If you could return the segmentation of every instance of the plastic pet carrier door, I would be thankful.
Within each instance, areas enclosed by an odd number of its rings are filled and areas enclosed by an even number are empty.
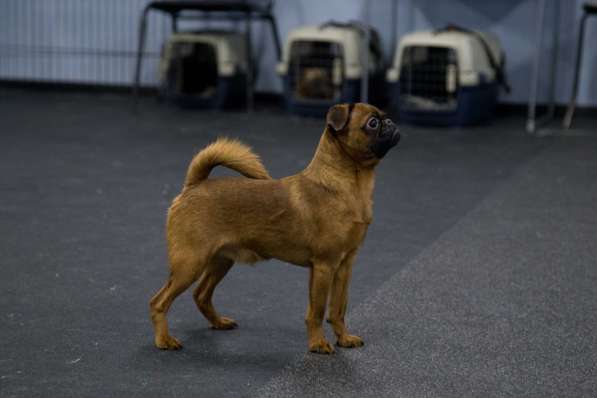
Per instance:
[[[404,37],[399,44],[392,68],[388,71],[387,76],[394,104],[398,107],[400,119],[409,122],[423,124],[454,125],[466,125],[486,121],[493,116],[500,84],[507,88],[503,75],[504,57],[498,41],[488,34],[451,27],[440,31],[414,33]]]
[[[431,112],[438,111],[455,111],[458,106],[457,96],[458,82],[458,64],[455,51],[451,48],[416,46],[410,46],[404,50],[401,65],[400,93],[401,106],[407,109],[426,109]]]
[[[245,44],[244,37],[241,33],[218,31],[206,31],[204,32],[178,33],[173,35],[164,46],[160,68],[160,91],[162,97],[184,106],[210,108],[221,108],[243,104],[246,97],[246,77]]]
[[[284,93],[288,110],[298,114],[316,116],[324,114],[331,105],[341,102],[357,102],[360,98],[361,83],[363,78],[369,79],[369,92],[370,102],[379,104],[383,100],[384,72],[379,39],[375,31],[370,28],[369,59],[369,67],[367,72],[363,61],[364,43],[362,31],[356,25],[330,22],[319,26],[302,27],[291,32],[283,50],[283,57],[277,69],[284,82]]]
[[[288,75],[289,88],[298,100],[309,101],[309,100],[336,101],[340,100],[342,92],[342,84],[344,80],[344,75],[343,71],[344,65],[343,52],[340,45],[332,42],[296,41],[291,44],[290,54],[290,71]]]

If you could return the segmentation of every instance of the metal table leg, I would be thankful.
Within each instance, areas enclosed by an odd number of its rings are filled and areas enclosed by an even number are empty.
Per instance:
[[[537,13],[535,35],[536,52],[532,70],[530,94],[529,95],[528,114],[526,127],[527,133],[534,133],[536,130],[536,115],[537,99],[539,80],[540,63],[541,59],[541,52],[543,45],[543,32],[544,32],[546,0],[537,0],[536,3]]]
[[[370,50],[369,52],[371,32],[368,25],[369,21],[369,1],[364,3],[365,10],[365,14],[364,16],[365,22],[361,28],[363,35],[363,55],[362,53],[363,64],[362,68],[364,69],[361,75],[360,101],[363,103],[368,103],[369,80],[370,58]]]
[[[397,40],[398,34],[397,30],[398,22],[398,0],[393,0],[391,7],[391,29],[390,33],[391,41],[390,49],[391,53],[390,54],[390,58],[388,64],[391,65],[393,61],[394,53],[396,50],[398,42]],[[412,2],[411,5],[412,7]]]
[[[178,33],[178,24],[179,14],[177,13],[172,13],[171,16],[171,29],[173,33]]]
[[[254,109],[253,80],[253,68],[252,49],[251,26],[251,14],[247,13],[245,16],[246,26],[246,60],[247,64],[246,83],[246,91],[247,111],[251,113]]]
[[[143,55],[145,50],[147,19],[148,14],[151,9],[151,5],[147,5],[144,9],[141,15],[139,28],[139,32],[138,45],[136,57],[136,63],[134,77],[133,94],[135,105],[138,101],[141,74]]]
[[[556,81],[559,50],[559,21],[560,13],[558,7],[561,4],[556,0],[554,4],[555,9],[554,10],[552,40],[552,54],[550,74],[549,81],[550,79],[549,95],[550,101],[546,117],[550,120],[554,118],[556,105]]]
[[[363,48],[363,68],[364,70],[361,77],[361,91],[360,95],[362,103],[368,103],[368,96],[370,72],[370,56],[369,52],[370,38],[370,32],[369,28],[366,24],[363,28],[363,39],[364,43]]]
[[[269,22],[271,31],[273,36],[276,52],[277,57],[277,61],[280,62],[281,60],[282,55],[281,44],[279,36],[276,22],[272,14],[265,16],[265,19]]]
[[[582,57],[585,27],[586,21],[589,15],[587,12],[584,12],[581,20],[578,39],[578,46],[576,51],[575,70],[572,93],[571,98],[563,122],[563,127],[567,129],[571,128],[572,121],[576,106],[576,101],[578,93],[578,89],[580,74],[580,68],[582,61]]]
[[[537,133],[538,127],[553,119],[555,112],[555,81],[557,68],[559,41],[559,9],[554,9],[552,48],[550,71],[549,78],[550,82],[549,91],[549,105],[546,113],[538,119],[536,110],[537,106],[538,90],[540,76],[541,54],[543,46],[543,39],[545,27],[547,0],[538,0],[537,6],[536,45],[536,53],[531,80],[531,87],[529,101],[528,116],[526,128],[528,133],[532,134]],[[554,3],[556,7],[559,2]]]

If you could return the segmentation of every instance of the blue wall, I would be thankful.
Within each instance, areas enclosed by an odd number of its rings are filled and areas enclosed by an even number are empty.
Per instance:
[[[0,78],[40,80],[129,85],[132,77],[138,18],[142,7],[150,0],[0,0]],[[393,0],[276,0],[275,9],[282,40],[292,28],[307,24],[316,24],[333,19],[338,21],[361,20],[374,25],[381,34],[387,58],[393,54],[391,39],[394,31],[401,35],[412,31],[445,26],[449,21],[470,28],[492,31],[500,38],[507,55],[507,70],[512,88],[510,95],[502,94],[502,102],[523,103],[528,99],[533,55],[535,51],[535,26],[537,18],[536,0],[397,0],[396,26],[392,24]],[[544,46],[541,51],[543,61],[541,69],[540,100],[546,100],[548,91],[550,51],[553,47],[551,32],[554,26],[554,12],[558,13],[560,35],[556,92],[558,103],[566,103],[570,96],[576,39],[583,0],[546,0],[548,8]],[[261,71],[257,86],[258,91],[277,92],[281,91],[281,83],[275,72],[275,54],[269,30],[261,24],[255,24],[253,29],[254,51],[260,58]],[[588,22],[579,99],[582,106],[597,106],[597,47],[594,42],[597,35],[597,17]],[[154,85],[157,79],[157,64],[161,44],[169,36],[170,24],[165,17],[153,13],[150,19],[150,33],[148,39],[148,55],[142,78],[143,85]],[[211,28],[222,24],[207,22]]]

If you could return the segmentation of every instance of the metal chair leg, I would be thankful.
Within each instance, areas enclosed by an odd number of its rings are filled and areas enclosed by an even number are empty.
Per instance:
[[[276,22],[273,16],[269,14],[266,18],[269,23],[273,38],[276,52],[277,60],[279,63],[281,60],[282,54],[280,40],[279,36]]]
[[[146,6],[143,11],[140,20],[138,45],[136,57],[136,63],[134,76],[133,91],[133,97],[136,105],[138,100],[140,84],[141,71],[143,56],[145,49],[146,34],[147,20],[147,16],[151,8],[150,6]]]
[[[545,24],[545,18],[546,0],[537,0],[536,4],[535,33],[535,54],[533,62],[531,80],[529,96],[528,109],[526,129],[528,133],[533,134],[536,132],[536,119],[539,79],[539,75],[541,64],[541,50],[543,47],[543,40]]]
[[[555,8],[552,23],[553,23],[552,42],[551,66],[550,70],[549,79],[550,83],[549,88],[549,100],[548,109],[546,117],[550,120],[554,119],[556,107],[556,82],[559,51],[560,23],[560,10],[559,8],[561,3],[556,2],[554,5]]]
[[[567,129],[571,127],[572,122],[576,106],[576,102],[578,93],[578,89],[580,74],[580,69],[581,65],[583,48],[585,25],[589,14],[585,12],[582,17],[579,32],[575,66],[575,70],[572,93],[571,98],[563,122],[563,127]]]
[[[179,14],[177,13],[172,13],[171,16],[171,29],[172,33],[178,33],[178,20]]]

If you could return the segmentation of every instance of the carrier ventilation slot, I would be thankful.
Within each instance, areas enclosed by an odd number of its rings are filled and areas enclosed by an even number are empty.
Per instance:
[[[459,85],[458,78],[458,65],[455,51],[451,48],[423,46],[410,46],[405,48],[402,57],[400,73],[400,105],[404,110],[415,111],[452,111],[457,109],[457,94]]]

